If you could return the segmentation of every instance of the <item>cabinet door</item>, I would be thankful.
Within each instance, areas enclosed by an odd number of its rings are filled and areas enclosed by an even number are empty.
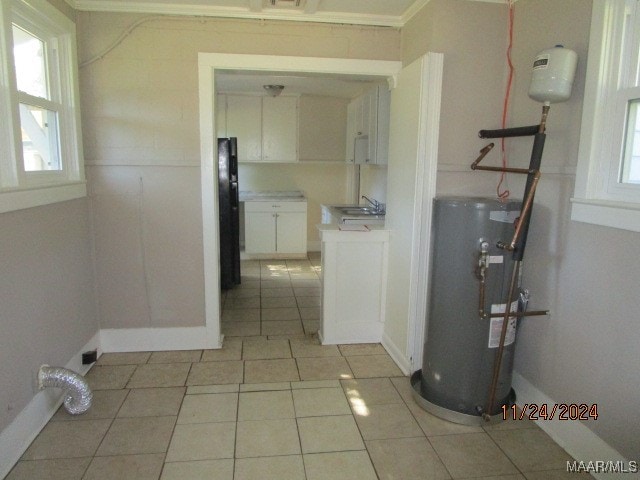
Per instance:
[[[346,142],[345,159],[347,163],[354,163],[355,159],[354,148],[354,144],[356,128],[356,105],[355,100],[349,103],[347,107],[347,119],[346,138]]]
[[[245,250],[247,254],[270,253],[276,253],[276,214],[272,212],[245,212]]]
[[[298,101],[297,97],[263,97],[262,126],[262,153],[263,161],[276,162],[296,162],[298,158],[297,151],[298,129],[298,116],[297,109]]]
[[[386,85],[378,86],[377,119],[377,126],[376,135],[377,139],[376,144],[376,151],[375,164],[384,165],[388,164],[389,138],[390,112],[390,91]]]
[[[371,122],[370,118],[372,110],[369,91],[354,100],[354,115],[355,119],[354,126],[354,138],[353,142],[354,156],[354,162],[357,164],[363,164],[370,163],[371,153],[371,141],[370,128]]]
[[[355,119],[354,128],[355,132],[354,133],[356,137],[367,135],[368,129],[368,121],[369,109],[368,102],[365,101],[365,95],[362,95],[353,100],[354,106],[354,115]]]
[[[376,163],[377,153],[377,137],[378,103],[378,88],[374,88],[365,95],[364,101],[367,106],[367,121],[366,123],[368,139],[368,155],[365,161],[365,163],[371,164]]]
[[[261,161],[262,155],[262,110],[261,97],[257,96],[227,95],[227,116],[226,120],[227,128],[227,137],[238,137],[238,160],[242,162],[252,162]]]
[[[354,158],[356,164],[368,164],[370,159],[370,155],[369,140],[368,136],[362,136],[354,138]]]
[[[307,249],[307,219],[306,213],[291,212],[277,213],[277,251],[280,253],[306,253]]]

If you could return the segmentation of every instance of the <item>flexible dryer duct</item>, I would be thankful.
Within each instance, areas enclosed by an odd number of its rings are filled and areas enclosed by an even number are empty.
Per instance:
[[[42,389],[49,387],[63,388],[65,396],[64,403],[65,408],[69,414],[76,415],[84,413],[90,408],[92,401],[92,394],[91,390],[83,376],[65,368],[59,367],[51,367],[47,365],[41,365],[38,375],[38,380],[39,388]]]

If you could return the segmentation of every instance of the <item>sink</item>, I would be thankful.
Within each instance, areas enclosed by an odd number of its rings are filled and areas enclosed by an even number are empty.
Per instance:
[[[377,212],[373,209],[369,207],[336,207],[337,210],[343,214],[348,215],[382,215],[385,213]]]
[[[366,205],[359,205],[355,204],[347,205],[323,205],[323,223],[350,224],[377,225],[384,225],[385,219],[385,211],[377,212],[373,207]]]

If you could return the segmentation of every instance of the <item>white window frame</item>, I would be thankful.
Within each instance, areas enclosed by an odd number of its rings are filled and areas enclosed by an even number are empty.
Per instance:
[[[0,213],[69,200],[86,196],[86,186],[80,129],[80,116],[75,24],[45,0],[3,0],[0,5]],[[60,154],[62,169],[53,171],[24,171],[19,110],[19,104],[24,101],[33,105],[42,106],[57,113],[60,142]],[[49,63],[51,100],[36,99],[17,90],[13,56],[12,27],[14,23],[26,29],[45,41]]]
[[[629,99],[640,97],[640,87],[629,87],[638,72],[638,48],[640,44],[640,0],[594,0],[593,5],[581,132],[574,195],[572,199],[572,220],[640,232],[640,185],[622,184],[618,180],[626,129],[627,106]],[[630,8],[635,9],[635,15],[629,16]],[[630,48],[634,55],[629,54]]]

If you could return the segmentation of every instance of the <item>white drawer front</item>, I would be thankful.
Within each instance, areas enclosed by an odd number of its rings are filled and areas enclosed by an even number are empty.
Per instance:
[[[256,202],[253,201],[249,202],[245,202],[245,212],[296,212],[307,212],[307,202],[280,202],[258,201]]]

